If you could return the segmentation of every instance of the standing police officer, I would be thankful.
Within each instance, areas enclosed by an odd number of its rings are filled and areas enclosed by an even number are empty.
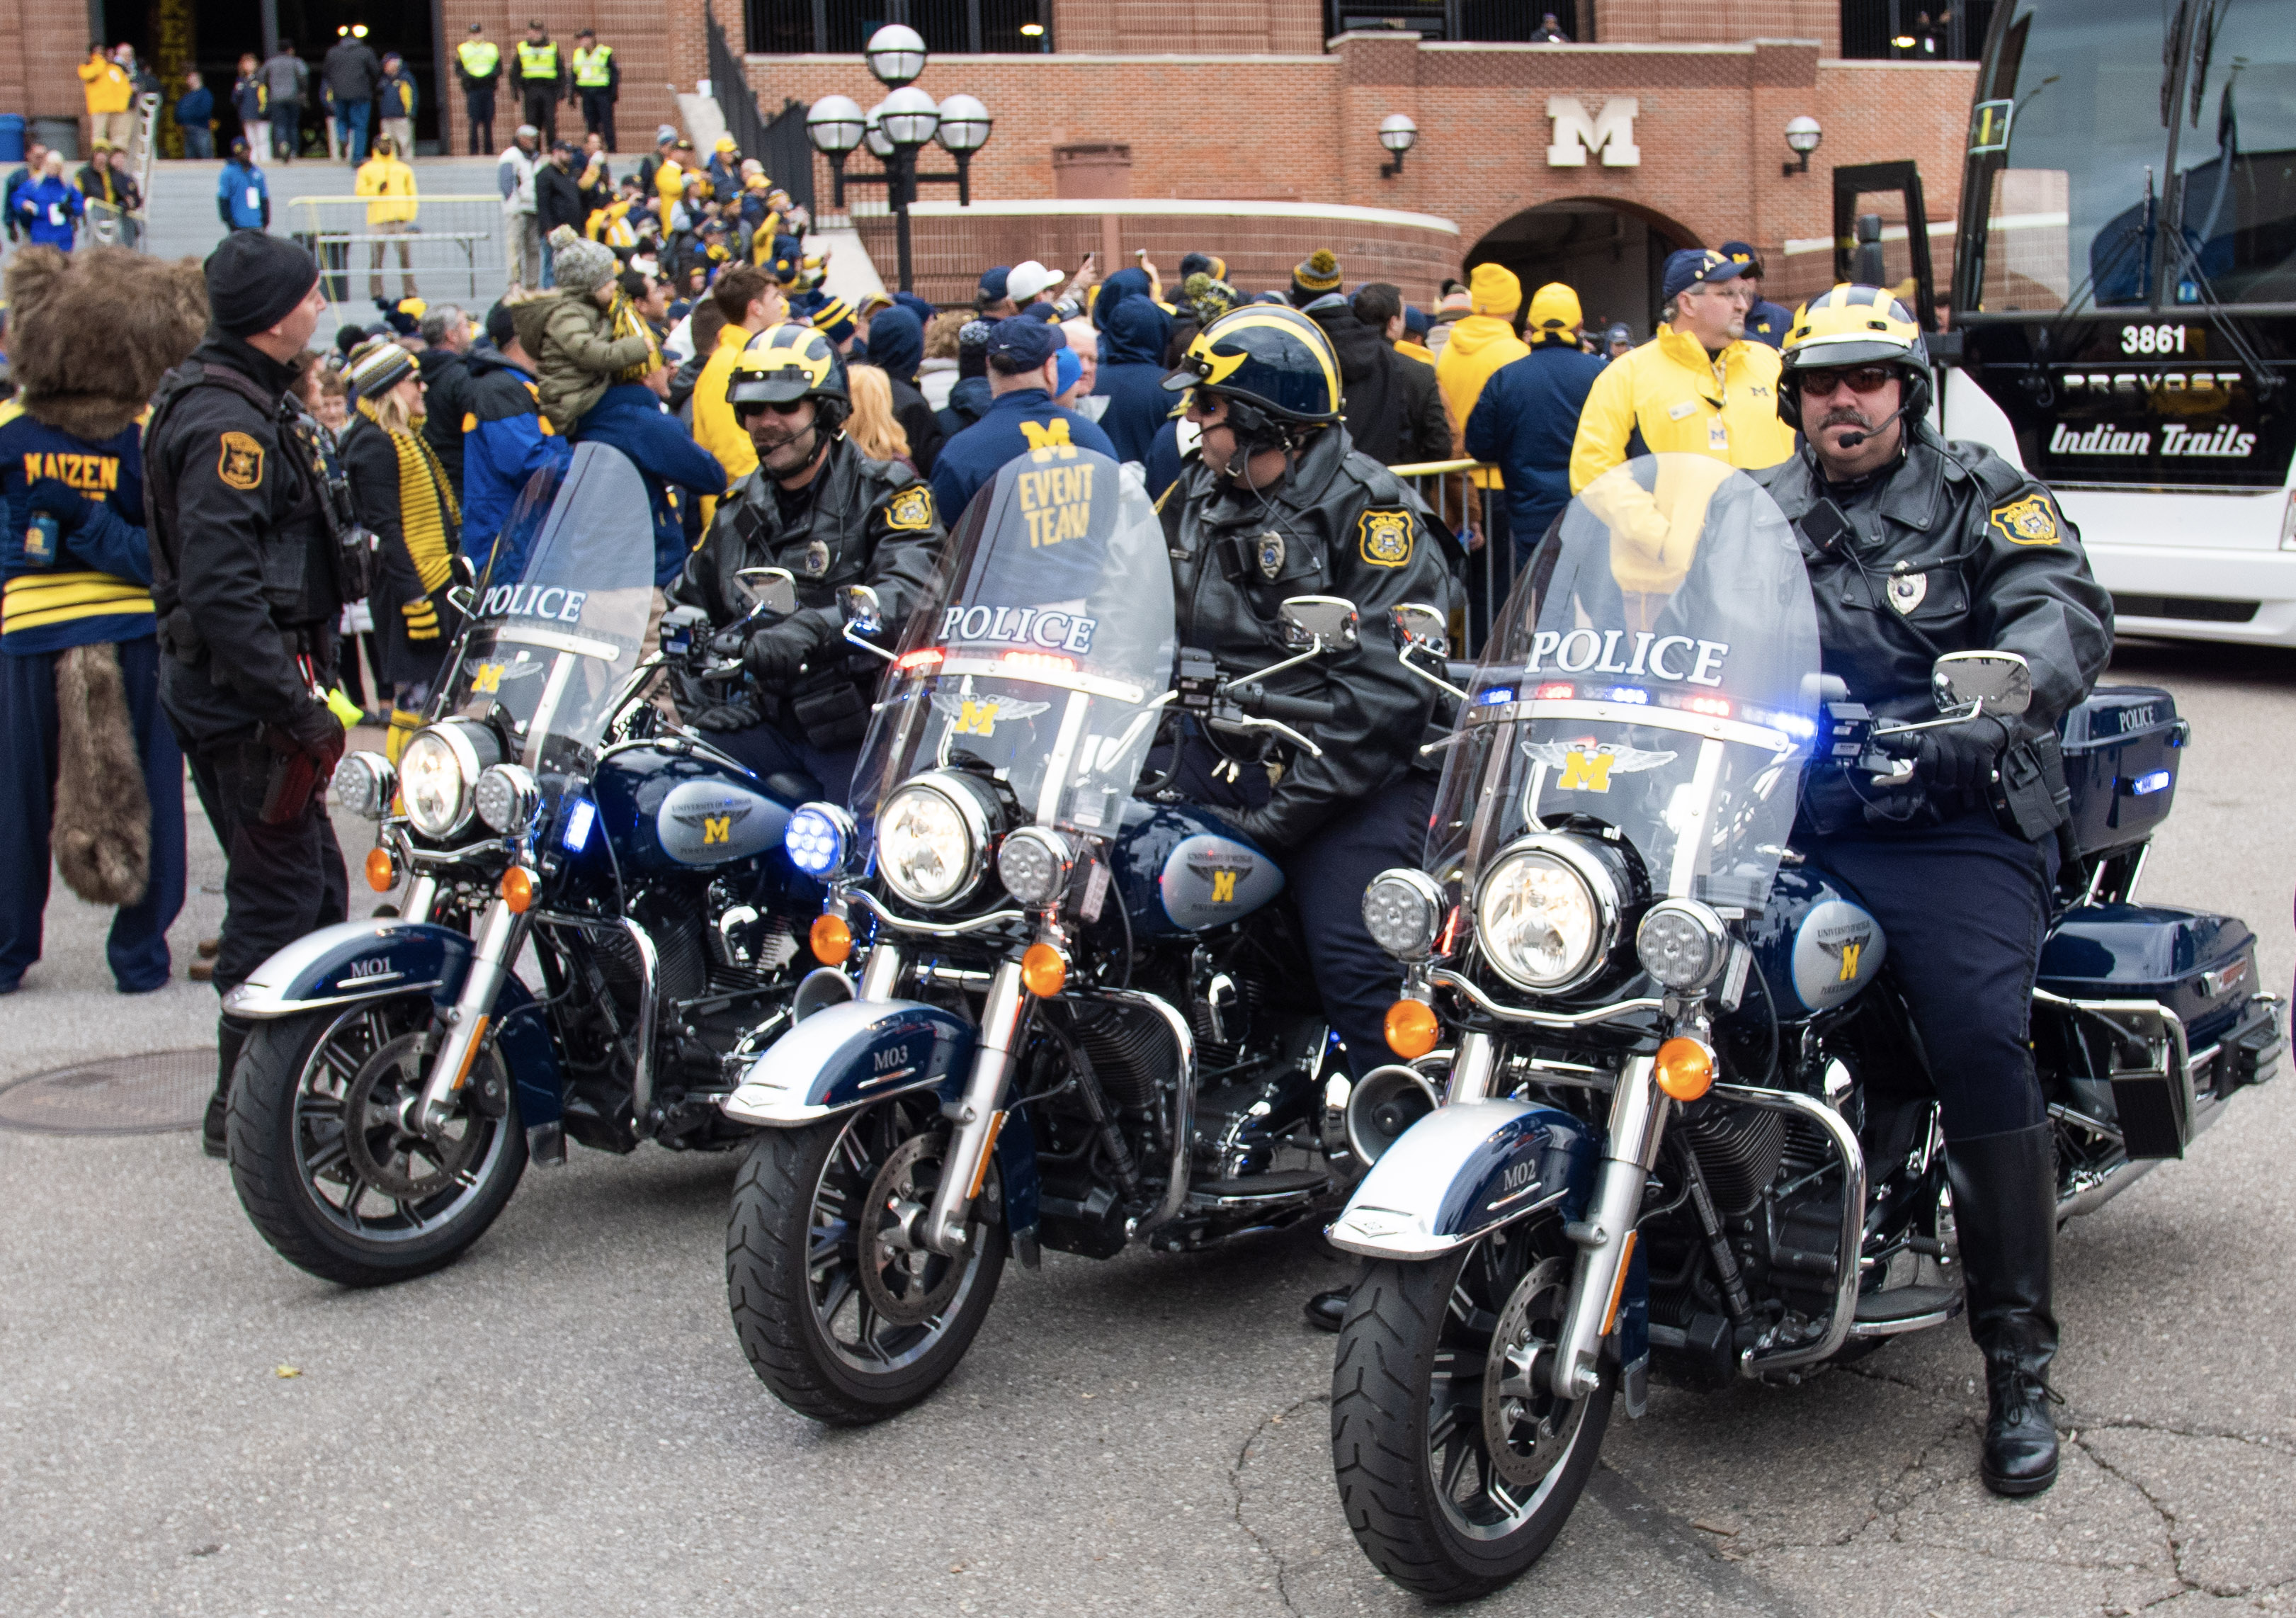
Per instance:
[[[1813,866],[1839,876],[1880,921],[1937,1088],[1972,1333],[1986,1360],[1989,1407],[1980,1469],[1987,1487],[2006,1496],[2038,1493],[2055,1480],[2058,1446],[2046,1378],[2059,1340],[2051,1296],[2056,1190],[2052,1130],[2027,1042],[2030,1002],[2056,867],[2054,834],[2065,816],[2054,723],[2088,692],[2111,654],[2111,600],[2092,576],[2076,534],[2047,490],[1982,446],[1942,440],[1925,421],[1933,384],[1919,326],[1887,291],[1843,284],[1798,311],[1784,342],[1779,415],[1807,436],[1799,454],[1756,475],[1798,530],[1816,600],[1824,669],[1879,718],[1932,719],[1931,663],[1943,653],[1983,649],[2018,653],[2031,665],[2032,704],[2018,719],[1984,718],[1905,737],[1913,776],[1902,785],[1823,765],[1810,773],[1793,842]]]
[[[618,151],[614,126],[614,105],[619,94],[619,68],[612,45],[599,44],[593,30],[585,28],[578,34],[571,57],[572,80],[579,103],[586,133],[601,134],[607,152]]]
[[[1304,595],[1340,595],[1356,604],[1364,630],[1358,645],[1280,675],[1270,685],[1283,694],[1332,702],[1332,719],[1300,727],[1323,749],[1321,757],[1297,751],[1273,787],[1254,755],[1224,761],[1218,737],[1193,728],[1183,746],[1176,787],[1220,813],[1243,837],[1282,858],[1327,1021],[1341,1036],[1357,1077],[1387,1061],[1383,1019],[1398,985],[1393,960],[1369,938],[1361,916],[1361,895],[1380,869],[1418,863],[1437,780],[1416,750],[1434,737],[1431,689],[1404,669],[1386,633],[1391,608],[1408,602],[1447,606],[1452,585],[1447,544],[1415,496],[1381,464],[1356,450],[1342,422],[1340,365],[1320,326],[1302,313],[1275,306],[1250,306],[1221,316],[1197,336],[1165,388],[1189,390],[1185,419],[1201,432],[1199,456],[1160,504],[1175,573],[1178,645],[1210,653],[1224,674],[1245,675],[1290,656],[1277,610],[1285,598]],[[1310,1321],[1336,1331],[1347,1301],[1344,1290],[1310,1301]]]
[[[518,81],[523,121],[539,130],[545,148],[556,140],[555,123],[558,103],[563,99],[565,77],[558,48],[540,20],[529,21],[527,37],[517,44]]]
[[[813,775],[829,798],[842,803],[848,795],[882,661],[843,645],[838,589],[864,583],[876,591],[886,623],[899,624],[933,589],[944,532],[931,489],[905,465],[865,456],[840,430],[850,408],[844,364],[828,336],[805,324],[771,325],[750,339],[734,365],[726,397],[758,452],[758,468],[738,481],[718,505],[709,533],[668,593],[675,603],[703,608],[722,634],[744,616],[748,605],[734,576],[743,567],[779,566],[795,575],[800,609],[720,649],[741,656],[751,682],[749,695],[731,688],[694,703],[687,717],[758,775],[793,770]]]
[[[490,155],[494,150],[493,128],[496,87],[502,73],[499,46],[483,37],[483,24],[474,21],[470,26],[469,37],[456,48],[456,72],[464,94],[466,116],[469,126],[469,156]]]
[[[204,265],[211,324],[205,341],[160,386],[145,435],[145,484],[163,706],[190,760],[195,785],[227,861],[225,917],[212,981],[226,994],[271,954],[315,928],[345,919],[346,868],[324,808],[324,785],[344,749],[345,731],[320,694],[333,684],[336,621],[348,591],[315,425],[291,399],[292,360],[304,350],[327,306],[314,260],[300,247],[258,231],[238,231],[218,246]],[[218,1021],[218,1084],[205,1117],[204,1143],[210,1154],[223,1156],[230,1077],[250,1025],[227,1014]]]

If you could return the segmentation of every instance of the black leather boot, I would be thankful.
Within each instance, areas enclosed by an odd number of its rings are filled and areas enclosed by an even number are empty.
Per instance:
[[[1323,1331],[1336,1333],[1341,1330],[1353,1288],[1349,1285],[1326,1290],[1314,1294],[1304,1306],[1304,1314],[1308,1324]]]
[[[2054,1482],[2058,1468],[2058,1437],[2049,1409],[2056,1398],[2046,1382],[2058,1343],[2058,1326],[2053,1312],[2053,1262],[2056,1224],[2053,1125],[2043,1125],[1948,1144],[1948,1173],[1972,1335],[1986,1360],[1988,1407],[1980,1470],[1986,1487],[2000,1495],[2038,1494]]]
[[[219,1016],[217,1026],[217,1080],[216,1090],[207,1105],[201,1129],[201,1146],[208,1156],[222,1160],[227,1156],[227,1117],[233,1072],[251,1025],[243,1020]]]

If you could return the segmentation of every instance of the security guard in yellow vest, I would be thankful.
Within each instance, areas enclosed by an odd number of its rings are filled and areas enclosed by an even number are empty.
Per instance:
[[[472,22],[468,38],[456,48],[456,74],[464,95],[469,133],[469,153],[473,156],[490,155],[495,151],[493,131],[496,91],[501,70],[500,48],[482,37],[483,23]]]
[[[581,109],[586,134],[599,133],[609,153],[617,152],[613,109],[619,92],[619,69],[612,46],[599,45],[593,30],[586,28],[578,33],[571,59],[573,84]]]
[[[555,121],[557,105],[565,96],[565,76],[558,48],[539,20],[529,21],[527,38],[517,45],[518,72],[523,121],[541,131],[545,150],[556,140]]]

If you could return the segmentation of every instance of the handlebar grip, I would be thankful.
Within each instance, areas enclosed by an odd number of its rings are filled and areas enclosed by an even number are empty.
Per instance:
[[[1227,694],[1245,713],[1292,724],[1320,724],[1332,719],[1336,706],[1329,701],[1283,695],[1268,692],[1257,682],[1243,682],[1232,686]]]

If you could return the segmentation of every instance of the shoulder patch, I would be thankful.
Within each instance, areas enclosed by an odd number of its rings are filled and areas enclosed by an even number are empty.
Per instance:
[[[930,487],[922,484],[913,484],[901,488],[886,507],[887,527],[897,531],[914,531],[931,528],[934,520],[933,503]]]
[[[1413,524],[1409,511],[1398,510],[1366,510],[1358,520],[1359,552],[1364,563],[1381,567],[1401,567],[1409,562],[1413,546]]]
[[[227,430],[220,438],[217,475],[226,486],[244,492],[257,489],[262,480],[264,450],[260,443],[248,433]]]
[[[2046,496],[2036,494],[1995,507],[1989,514],[1989,525],[2012,545],[2053,546],[2060,543],[2060,527],[2053,506]]]

